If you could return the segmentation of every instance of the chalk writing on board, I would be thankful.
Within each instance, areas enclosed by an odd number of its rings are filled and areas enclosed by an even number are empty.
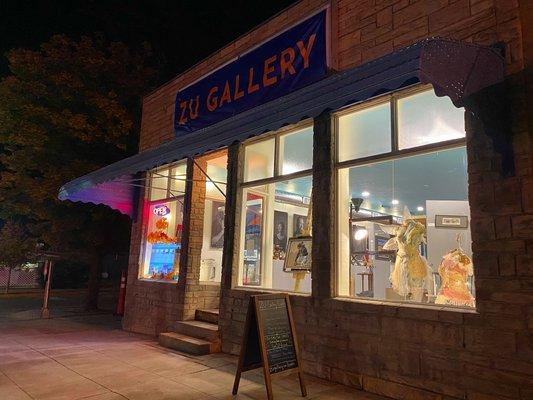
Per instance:
[[[264,333],[264,337],[268,360],[270,373],[274,373],[297,367],[297,361],[295,348],[290,325],[286,302],[284,298],[277,299],[259,300],[259,310],[261,314]]]

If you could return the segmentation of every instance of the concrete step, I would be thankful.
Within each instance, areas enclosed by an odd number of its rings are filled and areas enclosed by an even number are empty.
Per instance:
[[[195,313],[195,318],[196,320],[210,323],[219,325],[218,324],[219,310],[217,309],[209,309],[203,310],[197,309]]]
[[[170,348],[176,350],[186,353],[196,355],[205,355],[220,352],[220,343],[218,340],[213,342],[195,338],[183,334],[172,332],[159,333],[159,344],[164,347]]]
[[[208,341],[217,341],[219,337],[218,325],[202,321],[181,321],[176,323],[175,330],[176,332],[196,338],[201,339]]]

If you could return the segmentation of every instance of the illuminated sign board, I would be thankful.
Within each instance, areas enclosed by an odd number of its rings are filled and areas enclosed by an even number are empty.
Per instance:
[[[169,207],[165,205],[158,205],[153,208],[153,213],[158,216],[165,216],[169,214],[171,212]]]

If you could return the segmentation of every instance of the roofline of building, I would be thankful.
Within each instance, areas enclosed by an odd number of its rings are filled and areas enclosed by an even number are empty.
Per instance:
[[[206,57],[198,61],[177,75],[142,96],[142,104],[148,98],[163,88],[169,85],[182,75],[184,75],[197,67],[202,63],[212,57],[217,53],[227,48],[241,39],[246,36],[250,34],[279,16],[285,12],[303,2],[305,0],[299,0],[291,5],[286,7],[254,27],[239,36],[222,47],[216,50],[211,53]]]

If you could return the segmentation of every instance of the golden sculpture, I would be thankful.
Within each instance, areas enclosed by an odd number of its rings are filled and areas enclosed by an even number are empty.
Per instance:
[[[423,300],[424,293],[431,283],[431,272],[426,260],[419,252],[419,247],[424,237],[425,231],[425,227],[419,222],[413,219],[407,207],[404,208],[402,225],[394,227],[382,227],[390,234],[395,235],[384,244],[383,250],[397,250],[395,264],[393,270],[390,275],[390,279],[393,290],[401,296],[420,302]]]

